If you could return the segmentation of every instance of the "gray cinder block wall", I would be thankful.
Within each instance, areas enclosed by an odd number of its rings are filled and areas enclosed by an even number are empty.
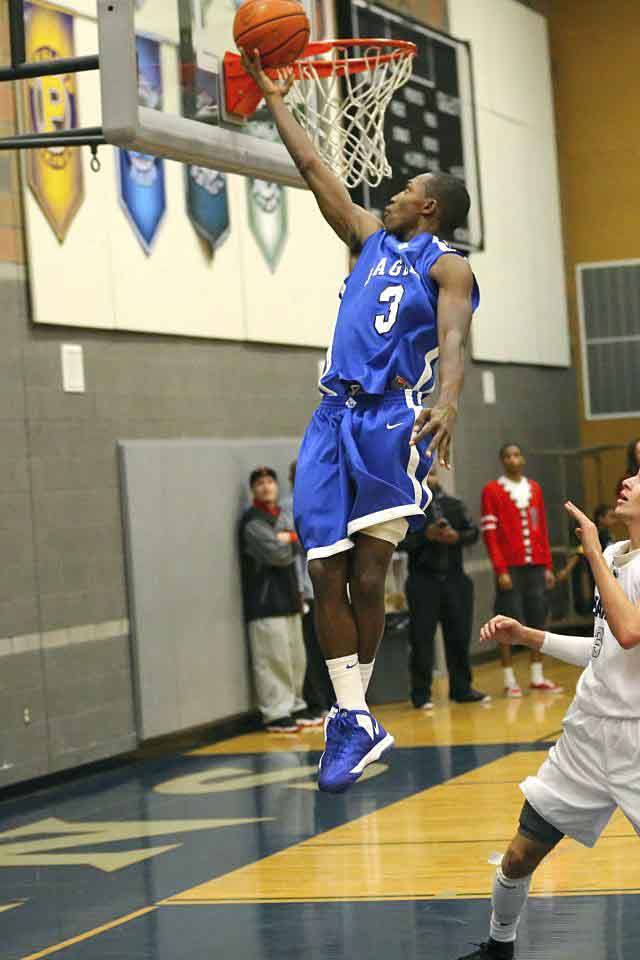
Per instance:
[[[0,263],[0,545],[3,572],[0,581],[0,786],[122,752],[135,744],[130,651],[116,451],[117,438],[195,436],[299,436],[316,402],[315,383],[321,351],[36,327],[30,322],[24,266]],[[456,447],[456,487],[477,517],[480,487],[497,472],[496,451],[505,438],[517,438],[528,448],[576,443],[575,386],[571,371],[495,365],[498,404],[488,407],[481,400],[480,374],[487,366],[470,363]],[[61,382],[60,343],[81,343],[85,351],[86,394],[63,394]],[[531,458],[531,472],[545,484],[555,541],[559,540],[559,489],[553,465]],[[469,557],[476,582],[478,619],[488,611],[492,595],[491,577],[481,545]]]

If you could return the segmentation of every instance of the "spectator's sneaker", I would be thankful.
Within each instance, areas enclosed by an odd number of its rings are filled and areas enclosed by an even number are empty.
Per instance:
[[[564,688],[561,686],[556,684],[552,681],[545,678],[539,683],[530,683],[530,689],[534,690],[550,692],[550,693],[557,694],[564,692]]]
[[[318,787],[322,792],[339,793],[344,791],[360,777],[367,766],[378,759],[394,745],[394,739],[368,711],[358,710],[340,710],[327,722],[325,750],[320,759]]]
[[[264,729],[268,732],[275,733],[296,733],[299,729],[299,724],[292,716],[285,716],[265,723]]]
[[[483,693],[471,687],[468,691],[461,695],[450,697],[454,702],[463,703],[487,703],[491,701],[491,696]]]
[[[410,698],[415,709],[421,709],[425,708],[426,704],[431,702],[431,693],[425,688],[415,688],[411,691]]]
[[[459,960],[513,960],[514,956],[514,943],[498,943],[490,939],[489,941],[477,945],[477,949],[471,953],[459,958]]]
[[[324,719],[320,711],[315,711],[306,709],[294,712],[293,717],[294,719],[301,728],[310,728],[321,727],[324,723]]]
[[[504,691],[506,697],[512,699],[518,699],[523,696],[522,691],[519,685],[515,684],[516,685],[505,686]]]
[[[416,708],[426,712],[429,712],[433,710],[433,702],[429,699],[418,708]]]

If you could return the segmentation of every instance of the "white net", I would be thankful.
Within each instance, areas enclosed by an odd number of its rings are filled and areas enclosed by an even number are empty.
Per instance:
[[[404,51],[394,51],[389,57],[389,49],[382,46],[362,47],[359,58],[361,70],[351,72],[345,68],[345,46],[337,46],[324,60],[302,59],[296,63],[296,77],[288,96],[288,101],[297,120],[309,135],[323,160],[349,189],[364,182],[373,187],[379,185],[382,179],[391,175],[391,168],[387,160],[384,132],[385,111],[395,91],[409,79],[412,69],[412,56]]]

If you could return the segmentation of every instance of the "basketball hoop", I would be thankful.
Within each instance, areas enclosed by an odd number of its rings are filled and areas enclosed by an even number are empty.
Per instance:
[[[384,133],[384,113],[395,91],[410,78],[416,47],[412,42],[381,39],[343,39],[309,43],[303,56],[289,67],[264,71],[272,78],[284,78],[292,73],[294,80],[288,95],[288,102],[296,119],[309,135],[322,159],[349,189],[365,182],[371,187],[378,186],[384,176],[391,176],[391,168],[387,160]],[[227,52],[224,59],[226,102],[227,112],[246,117],[254,113],[263,95],[244,70],[238,55]],[[349,56],[354,48],[359,48],[360,56]]]

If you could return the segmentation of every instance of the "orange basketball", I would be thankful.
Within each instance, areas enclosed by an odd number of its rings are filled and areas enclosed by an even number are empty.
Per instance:
[[[299,57],[308,44],[310,32],[310,24],[302,4],[294,0],[245,0],[236,13],[233,26],[233,34],[236,46],[244,48],[249,54],[257,49],[260,54],[262,66],[273,68],[289,65]]]

